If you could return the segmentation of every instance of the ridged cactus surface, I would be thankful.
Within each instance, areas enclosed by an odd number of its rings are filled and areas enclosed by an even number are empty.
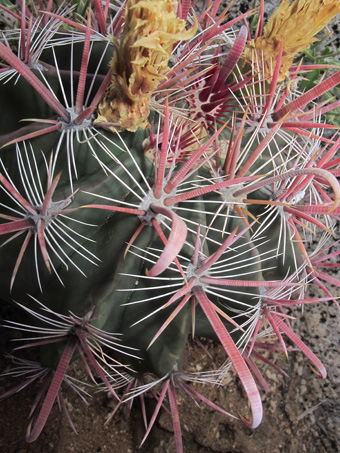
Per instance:
[[[177,452],[183,451],[176,396],[180,390],[226,413],[189,386],[192,381],[221,384],[230,364],[235,368],[249,402],[251,415],[241,419],[253,429],[262,422],[262,399],[255,379],[263,380],[253,358],[269,362],[260,349],[279,348],[287,354],[288,342],[302,350],[311,362],[315,373],[324,378],[327,372],[318,358],[293,332],[289,314],[297,305],[335,300],[340,283],[322,268],[339,266],[327,260],[339,256],[330,250],[339,215],[340,187],[336,177],[340,174],[338,151],[340,142],[336,126],[326,123],[322,115],[338,107],[339,102],[327,103],[321,97],[340,83],[340,72],[334,72],[304,94],[294,87],[300,75],[315,68],[294,61],[294,56],[313,41],[312,36],[292,51],[279,33],[285,26],[271,18],[263,31],[263,1],[255,22],[251,11],[231,20],[226,10],[218,14],[221,1],[207,2],[207,10],[197,11],[188,0],[173,4],[170,0],[113,2],[94,1],[55,8],[48,2],[47,11],[39,11],[34,3],[11,8],[1,7],[16,27],[4,27],[0,42],[0,145],[0,269],[1,299],[20,305],[32,318],[32,325],[6,319],[5,326],[26,332],[25,349],[39,348],[41,373],[27,367],[26,378],[41,377],[41,390],[30,417],[27,439],[31,443],[40,435],[55,399],[67,414],[61,391],[71,361],[81,360],[94,384],[96,375],[117,400],[117,407],[134,397],[149,392],[158,399],[154,415],[147,423],[145,440],[164,401],[171,412]],[[226,363],[208,373],[186,373],[186,348],[190,338],[209,338],[224,346]],[[321,5],[318,30],[339,12],[339,6]],[[323,231],[321,245],[311,252],[307,245],[317,231]],[[317,284],[325,294],[324,299],[309,298],[307,289]],[[287,22],[298,13],[284,2],[275,14],[285,12]],[[311,0],[294,0],[301,13],[308,14]],[[25,382],[2,396],[6,397],[26,386]],[[270,41],[276,31],[277,41]]]

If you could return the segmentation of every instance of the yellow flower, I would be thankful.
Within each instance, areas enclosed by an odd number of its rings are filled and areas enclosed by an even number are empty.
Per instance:
[[[147,128],[147,118],[149,114],[149,104],[152,93],[166,76],[168,69],[168,64],[174,44],[180,40],[190,39],[196,32],[195,26],[189,30],[185,30],[185,21],[177,17],[171,0],[129,0],[126,5],[125,23],[122,35],[111,63],[112,79],[103,99],[98,108],[98,116],[95,122],[109,122],[118,124],[117,130],[124,130],[135,131],[140,127]]]
[[[283,43],[283,53],[279,78],[279,81],[283,81],[285,77],[289,77],[289,69],[291,66],[294,58],[297,53],[309,47],[309,45],[317,40],[314,36],[323,28],[328,24],[330,20],[340,12],[340,0],[296,0],[290,5],[288,0],[282,0],[281,4],[275,11],[264,28],[263,35],[257,39],[249,42],[246,47],[245,56],[246,62],[250,63],[254,62],[254,49],[257,53],[260,66],[265,65],[260,69],[264,70],[265,77],[271,77],[279,50],[281,42]]]

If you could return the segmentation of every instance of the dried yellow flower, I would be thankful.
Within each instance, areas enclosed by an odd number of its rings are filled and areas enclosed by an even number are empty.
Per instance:
[[[180,40],[190,39],[196,33],[196,27],[186,30],[185,21],[177,17],[171,0],[129,0],[126,5],[125,23],[122,35],[111,63],[112,79],[103,99],[98,108],[98,116],[95,122],[108,122],[118,124],[117,130],[135,131],[140,127],[147,128],[147,118],[149,114],[149,104],[152,93],[166,76],[168,69],[168,64],[174,44]]]
[[[289,77],[289,69],[291,66],[294,58],[297,53],[309,47],[309,45],[317,40],[314,36],[323,28],[328,24],[330,20],[340,12],[340,0],[296,0],[290,5],[288,0],[282,0],[281,4],[275,11],[264,28],[263,35],[257,39],[249,42],[246,47],[245,56],[246,62],[252,63],[254,50],[257,51],[260,68],[264,64],[263,70],[266,77],[271,77],[272,73],[281,43],[283,43],[283,53],[279,78],[279,81],[283,81],[285,77]]]

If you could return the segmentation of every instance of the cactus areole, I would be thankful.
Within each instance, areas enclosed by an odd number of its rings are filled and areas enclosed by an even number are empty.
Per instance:
[[[340,283],[321,269],[324,263],[338,254],[328,252],[340,213],[339,157],[340,140],[321,116],[332,108],[319,97],[340,83],[338,71],[304,94],[290,88],[300,72],[314,68],[291,67],[299,43],[288,54],[283,41],[271,46],[269,35],[276,22],[269,21],[270,30],[263,26],[263,1],[255,35],[244,25],[250,12],[229,21],[227,9],[218,15],[220,1],[208,2],[206,11],[196,12],[189,1],[153,0],[130,0],[113,4],[96,0],[83,11],[87,18],[84,25],[73,7],[31,13],[23,1],[9,13],[18,26],[4,30],[0,42],[0,102],[2,114],[0,125],[0,247],[1,298],[24,309],[32,323],[8,319],[5,327],[24,331],[24,348],[12,362],[25,365],[26,379],[42,379],[42,387],[31,415],[26,441],[33,442],[40,434],[56,399],[68,416],[61,389],[68,382],[67,370],[72,360],[81,360],[91,379],[113,394],[118,405],[149,392],[158,398],[154,414],[148,422],[144,442],[164,401],[168,403],[172,418],[177,452],[183,451],[176,398],[178,391],[198,398],[229,416],[236,417],[206,399],[189,385],[194,381],[221,384],[230,366],[234,367],[249,402],[250,412],[242,421],[252,429],[262,422],[262,399],[256,381],[260,372],[253,362],[253,355],[269,363],[259,351],[268,336],[268,347],[288,353],[287,342],[303,350],[319,377],[327,377],[322,363],[291,329],[289,312],[298,305],[337,299],[332,292]],[[214,340],[225,349],[225,361],[214,370],[187,373],[187,343],[192,338]],[[312,283],[324,291],[324,298],[312,299],[306,291]],[[322,233],[320,244],[313,251],[306,247],[318,230]],[[27,360],[29,348],[39,348],[40,363]],[[281,27],[295,14],[285,3]],[[327,9],[327,18],[340,12],[336,1],[332,10]],[[294,5],[308,7],[312,0],[295,0]],[[27,382],[4,394],[0,399],[23,388]]]

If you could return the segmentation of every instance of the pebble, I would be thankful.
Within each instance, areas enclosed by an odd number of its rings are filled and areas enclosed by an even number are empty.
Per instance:
[[[298,365],[297,372],[298,376],[302,376],[303,372],[303,367],[301,364],[299,367]]]
[[[300,394],[303,395],[307,392],[307,387],[305,385],[301,385],[300,390]]]
[[[311,414],[310,417],[311,424],[314,425],[316,422],[316,418],[314,414]]]
[[[271,400],[270,403],[270,412],[274,413],[277,409],[277,402],[273,400]]]

